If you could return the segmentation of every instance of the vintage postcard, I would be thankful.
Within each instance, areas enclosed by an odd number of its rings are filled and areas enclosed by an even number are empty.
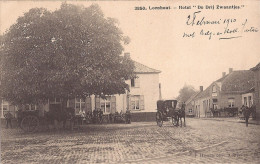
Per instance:
[[[239,1],[235,0],[225,1],[187,0],[151,1],[147,0],[137,1],[128,0],[118,1],[50,1],[46,0],[32,1],[0,1],[0,81],[1,157],[0,163],[127,163],[260,163],[260,24],[260,0]]]

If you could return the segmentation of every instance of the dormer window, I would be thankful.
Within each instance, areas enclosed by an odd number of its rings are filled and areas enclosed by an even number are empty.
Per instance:
[[[216,93],[217,92],[216,87],[217,86],[213,85],[212,90],[213,93]]]

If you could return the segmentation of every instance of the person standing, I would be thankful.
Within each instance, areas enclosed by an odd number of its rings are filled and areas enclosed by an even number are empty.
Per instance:
[[[13,116],[10,112],[9,110],[4,116],[6,120],[6,128],[10,127],[9,126],[9,124],[12,129],[12,123],[11,123]]]
[[[99,123],[102,123],[103,112],[100,108],[99,110],[99,114],[98,112],[99,119]]]

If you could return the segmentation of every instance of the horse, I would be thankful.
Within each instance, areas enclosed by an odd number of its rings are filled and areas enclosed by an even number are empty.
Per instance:
[[[210,109],[213,115],[213,117],[220,117],[220,110],[211,108]]]
[[[182,117],[184,121],[184,128],[186,126],[185,117],[186,113],[185,115],[185,105],[183,104],[181,108],[177,111],[177,125],[179,125],[179,120],[181,123],[181,128],[182,126]]]

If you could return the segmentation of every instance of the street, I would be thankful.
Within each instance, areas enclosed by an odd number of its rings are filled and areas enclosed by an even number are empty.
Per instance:
[[[195,118],[188,118],[186,121],[187,127],[175,127],[169,122],[164,122],[163,127],[158,127],[155,122],[134,122],[131,124],[114,124],[92,125],[83,125],[80,130],[68,131],[63,131],[39,132],[31,134],[24,134],[20,129],[1,129],[1,163],[97,163],[259,163],[260,159],[260,125],[256,125],[250,124],[248,128],[242,123],[223,121],[197,119]]]

